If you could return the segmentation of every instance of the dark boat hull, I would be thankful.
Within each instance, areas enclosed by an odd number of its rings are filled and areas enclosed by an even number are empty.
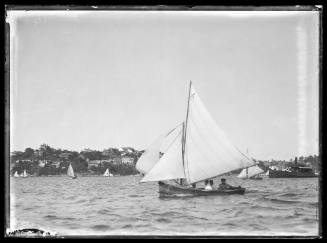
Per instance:
[[[269,178],[310,178],[317,177],[317,175],[313,173],[304,173],[296,171],[290,171],[292,172],[287,171],[273,170],[269,170]]]
[[[254,178],[250,178],[248,179],[255,180],[262,180],[264,178],[260,177],[256,177]]]
[[[234,189],[217,190],[205,191],[204,189],[194,188],[190,188],[177,185],[168,184],[163,182],[159,182],[159,194],[162,196],[180,195],[191,196],[200,196],[219,195],[223,195],[240,194],[244,194],[245,190],[245,188],[238,187],[232,188]]]

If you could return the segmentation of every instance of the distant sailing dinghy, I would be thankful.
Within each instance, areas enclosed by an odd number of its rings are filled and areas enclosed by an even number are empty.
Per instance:
[[[27,170],[24,170],[21,176],[22,177],[26,178],[27,176],[28,178],[28,175],[26,171]]]
[[[108,167],[107,169],[103,175],[105,177],[111,177],[114,175],[110,173]]]
[[[77,177],[74,173],[74,171],[72,165],[70,164],[67,171],[67,175],[71,177],[71,179],[76,179]]]
[[[262,179],[264,178],[257,176],[260,174],[264,172],[260,167],[256,165],[256,166],[249,167],[242,170],[241,173],[236,177],[243,179]]]
[[[17,171],[14,173],[14,177],[20,177],[20,176]]]
[[[248,167],[256,165],[254,160],[246,156],[235,147],[227,137],[222,129],[218,127],[213,119],[207,110],[190,82],[186,117],[185,122],[173,130],[177,131],[167,150],[162,155],[160,152],[161,145],[167,136],[167,134],[160,136],[141,156],[136,165],[136,169],[144,175],[141,182],[159,181],[159,195],[191,195],[195,196],[210,195],[243,194],[246,188],[238,187],[234,187],[227,189],[218,189],[207,191],[202,188],[194,188],[190,185],[225,174],[234,170]]]

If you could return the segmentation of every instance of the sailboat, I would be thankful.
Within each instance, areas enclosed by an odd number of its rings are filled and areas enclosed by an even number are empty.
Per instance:
[[[14,173],[14,177],[20,177],[20,176],[17,171]]]
[[[110,173],[108,167],[103,175],[105,177],[111,177],[114,175]]]
[[[269,176],[269,170],[267,170],[267,173],[266,171],[265,176]]]
[[[174,129],[175,135],[167,149],[161,157],[160,149],[162,144],[171,132],[163,134],[150,145],[141,156],[136,165],[136,169],[145,176],[139,182],[146,182],[157,181],[159,185],[159,191],[160,195],[182,194],[197,195],[210,195],[243,194],[246,188],[239,187],[235,187],[228,189],[220,189],[207,191],[202,188],[193,188],[192,184],[215,178],[216,177],[238,169],[254,166],[256,162],[245,155],[236,148],[225,134],[223,130],[217,125],[205,107],[199,96],[190,82],[188,97],[186,117],[185,121],[179,126]]]
[[[256,166],[249,167],[242,170],[241,173],[236,177],[243,179],[262,179],[262,177],[258,177],[258,175],[264,172],[260,167],[256,165]]]
[[[27,177],[28,177],[26,170],[24,170],[21,176],[22,177],[26,178]]]
[[[74,171],[72,165],[70,164],[67,171],[67,175],[71,177],[71,179],[76,179],[77,177],[74,173]]]

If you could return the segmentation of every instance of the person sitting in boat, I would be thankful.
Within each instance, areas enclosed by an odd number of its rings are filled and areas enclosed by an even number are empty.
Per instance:
[[[209,185],[209,180],[205,180],[205,190],[212,190],[212,186],[210,185],[211,183]]]
[[[234,187],[226,183],[226,179],[224,178],[221,179],[221,184],[220,184],[218,189],[229,189],[234,188]]]
[[[188,187],[191,188],[196,188],[196,183],[191,183],[193,184],[189,184]]]

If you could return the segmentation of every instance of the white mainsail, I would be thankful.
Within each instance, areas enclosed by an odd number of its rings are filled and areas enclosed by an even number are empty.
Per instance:
[[[254,165],[255,162],[241,153],[239,151],[232,143],[221,128],[220,129],[207,110],[193,87],[191,87],[189,102],[189,110],[185,138],[185,172],[188,183],[193,183],[205,180],[238,169]]]
[[[264,172],[261,168],[256,165],[256,166],[249,167],[242,170],[241,173],[236,177],[243,179],[249,178],[262,173]]]
[[[108,168],[107,168],[104,174],[102,174],[104,175],[102,176],[109,177],[109,173],[110,175],[109,170]]]
[[[70,163],[68,170],[67,171],[67,175],[71,177],[75,177],[75,175],[72,167]]]
[[[269,174],[269,170],[264,174],[268,176]]]
[[[187,117],[183,131],[159,161],[154,163],[154,165],[140,182],[151,181],[155,181],[185,178],[189,184],[205,180],[238,169],[253,166],[255,165],[255,161],[241,153],[232,143],[225,134],[222,129],[218,127],[200,99],[194,88],[190,86],[190,90]]]
[[[20,177],[20,176],[17,171],[16,171],[14,175],[14,177]]]
[[[171,146],[167,151],[161,158],[147,174],[142,178],[141,182],[167,180],[179,178],[185,178],[184,169],[182,159],[182,132],[180,132],[178,137],[175,140]]]
[[[136,169],[141,173],[145,174],[151,170],[155,164],[159,161],[160,157],[160,152],[165,152],[168,150],[167,149],[176,138],[181,131],[181,129],[176,129],[182,126],[179,125],[173,129],[166,133],[160,136],[150,145],[148,149],[147,148],[139,159],[136,164]]]

